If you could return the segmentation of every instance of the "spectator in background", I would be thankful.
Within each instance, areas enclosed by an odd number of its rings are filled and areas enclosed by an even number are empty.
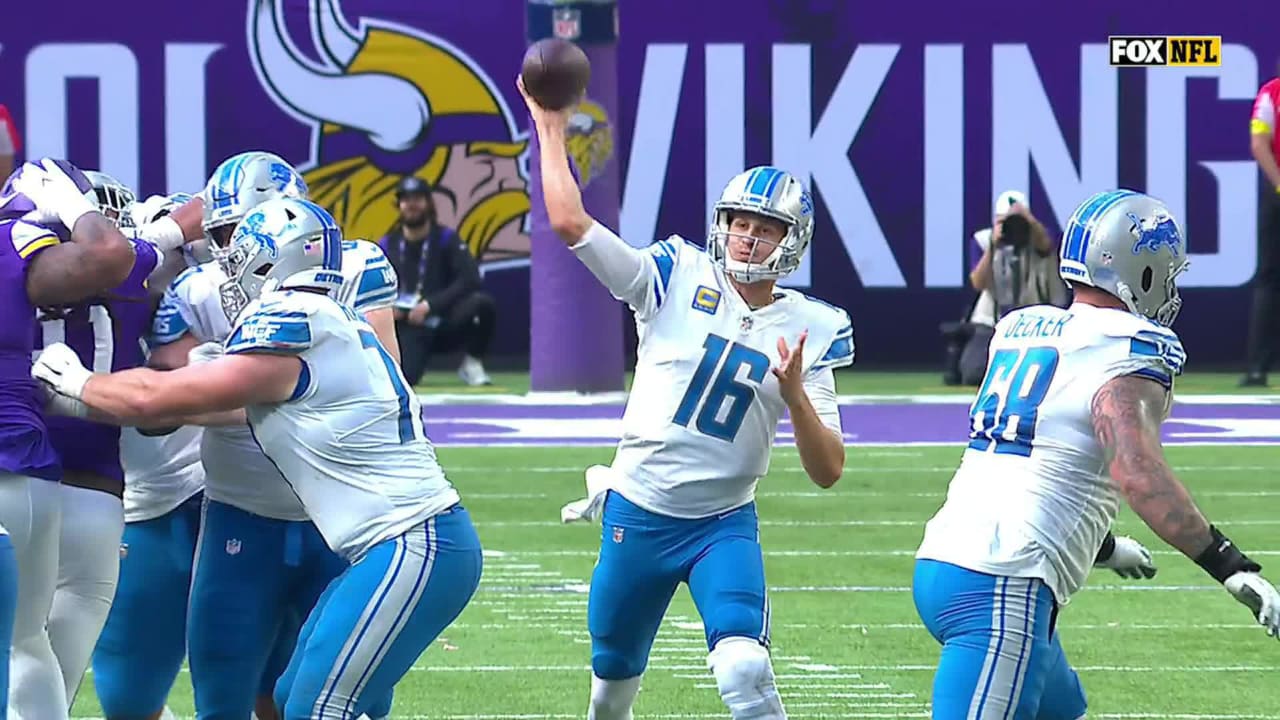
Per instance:
[[[1012,310],[1030,305],[1043,304],[1066,306],[1069,291],[1058,275],[1055,248],[1045,228],[1032,214],[1024,194],[1017,191],[1006,191],[997,198],[993,225],[973,233],[973,239],[982,255],[970,273],[971,286],[978,293],[965,320],[959,323],[945,323],[941,329],[947,341],[947,357],[943,380],[947,384],[978,385],[985,374],[988,357],[988,347],[997,321]]]
[[[2,184],[14,170],[16,153],[20,150],[20,143],[16,125],[13,120],[5,105],[0,104],[0,184]]]
[[[1254,103],[1251,124],[1251,152],[1263,175],[1263,189],[1258,226],[1258,257],[1250,319],[1247,356],[1248,368],[1240,384],[1246,387],[1265,387],[1270,366],[1276,358],[1278,305],[1280,301],[1280,62],[1277,62],[1277,75],[1262,86]]]
[[[461,346],[464,353],[457,373],[468,386],[491,384],[483,363],[495,326],[495,302],[482,288],[478,264],[455,230],[437,224],[430,186],[419,178],[410,176],[403,179],[397,188],[396,199],[400,215],[400,226],[381,240],[380,244],[399,276],[399,297],[396,304],[396,327],[400,349],[402,370],[410,383],[417,384],[422,377],[431,353],[449,351]]]

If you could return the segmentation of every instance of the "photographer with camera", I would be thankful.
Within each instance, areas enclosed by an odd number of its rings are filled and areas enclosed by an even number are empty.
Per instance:
[[[983,253],[969,275],[971,285],[978,294],[963,321],[943,324],[942,331],[947,341],[947,355],[944,382],[949,385],[978,385],[986,371],[988,348],[995,323],[1008,312],[1026,306],[1040,304],[1067,305],[1068,291],[1057,272],[1057,254],[1047,231],[1031,212],[1024,194],[1017,191],[1005,191],[997,198],[993,225],[973,233],[973,238]]]

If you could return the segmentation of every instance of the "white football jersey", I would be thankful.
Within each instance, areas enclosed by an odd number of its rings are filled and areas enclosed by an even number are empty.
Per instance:
[[[929,522],[916,557],[941,561],[992,575],[1043,579],[1062,605],[1083,585],[1104,538],[1115,518],[1120,499],[1110,480],[1104,454],[1093,432],[1091,405],[1096,392],[1113,377],[1134,374],[1160,383],[1170,390],[1186,359],[1175,332],[1126,311],[1076,304],[1067,309],[1041,305],[1012,312],[997,324],[989,353],[989,369],[970,412],[971,436],[942,508]]]
[[[285,520],[306,520],[306,514],[299,500],[280,478],[280,473],[263,454],[248,427],[209,427],[202,436],[202,458],[206,475],[206,494],[212,499],[266,517]],[[216,261],[185,270],[170,284],[157,311],[152,330],[152,346],[170,344],[189,332],[201,342],[224,341],[231,333],[231,324],[222,307],[219,288],[228,279]],[[391,306],[397,293],[397,277],[385,255],[373,242],[349,241],[343,244],[343,282],[338,298],[363,313]]]
[[[757,480],[767,473],[772,446],[785,406],[771,368],[779,366],[778,339],[793,347],[803,331],[809,332],[802,359],[807,392],[824,425],[841,433],[832,369],[853,363],[852,325],[846,312],[793,290],[777,289],[773,303],[753,311],[701,248],[674,235],[641,251],[593,239],[573,249],[611,292],[634,308],[639,340],[637,366],[623,420],[622,434],[612,466],[619,476],[615,490],[646,510],[675,518],[701,518],[725,512],[753,501]]]
[[[297,355],[303,362],[303,371],[292,397],[287,402],[246,407],[252,432],[304,505],[308,516],[334,551],[354,562],[376,544],[399,535],[459,502],[459,495],[445,477],[422,427],[420,404],[397,365],[377,339],[369,325],[348,308],[322,295],[302,291],[269,292],[248,307],[225,344],[227,354],[260,352]]]
[[[202,490],[205,483],[205,474],[201,461],[201,440],[203,428],[196,426],[184,426],[169,434],[160,436],[143,436],[136,428],[126,427],[121,430],[121,458],[125,473],[125,487],[123,497],[125,523],[131,523],[149,520],[165,515]]]

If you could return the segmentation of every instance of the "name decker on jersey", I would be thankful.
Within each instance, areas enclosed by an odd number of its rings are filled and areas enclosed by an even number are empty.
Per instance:
[[[929,523],[917,557],[947,562],[979,572],[1008,577],[1042,578],[1063,605],[1083,585],[1103,538],[1113,522],[1121,500],[1108,475],[1105,454],[1093,433],[1092,400],[1100,388],[1115,377],[1135,374],[1171,389],[1186,360],[1176,333],[1125,311],[1079,304],[1066,309],[1041,305],[1012,312],[997,324],[990,348],[988,372],[970,410],[970,439],[943,506]]]

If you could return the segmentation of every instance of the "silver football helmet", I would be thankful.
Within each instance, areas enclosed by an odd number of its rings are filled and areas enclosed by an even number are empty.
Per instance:
[[[1127,190],[1115,190],[1096,194],[1079,206],[1068,221],[1060,249],[1060,276],[1069,284],[1092,286],[1105,291],[1121,300],[1131,312],[1166,326],[1173,324],[1182,304],[1176,284],[1176,277],[1189,267],[1183,233],[1163,202],[1144,194]]]
[[[813,200],[810,193],[796,177],[774,167],[762,166],[750,169],[736,176],[729,181],[715,205],[707,245],[707,253],[714,264],[739,282],[753,282],[784,277],[799,267],[812,238],[814,226]],[[777,244],[731,231],[733,214],[747,212],[778,220],[787,227],[783,237]],[[751,262],[734,259],[729,252],[729,241],[735,237],[750,244],[752,258],[756,257],[756,248],[762,244],[774,246],[763,261]]]
[[[288,163],[277,155],[261,151],[252,151],[236,155],[224,161],[215,169],[202,193],[203,209],[202,227],[211,241],[213,255],[218,258],[226,253],[236,224],[259,205],[269,200],[283,197],[306,199],[308,194],[307,186],[301,175]]]
[[[115,178],[100,171],[86,170],[85,175],[89,178],[97,208],[104,216],[113,221],[118,228],[131,228],[135,226],[130,209],[137,199],[134,192]]]
[[[237,226],[222,265],[228,279],[220,288],[221,301],[228,318],[235,319],[249,303],[265,292],[280,288],[305,287],[334,292],[342,286],[342,233],[333,217],[323,208],[307,200],[292,198],[279,198],[262,203],[251,211]]]

